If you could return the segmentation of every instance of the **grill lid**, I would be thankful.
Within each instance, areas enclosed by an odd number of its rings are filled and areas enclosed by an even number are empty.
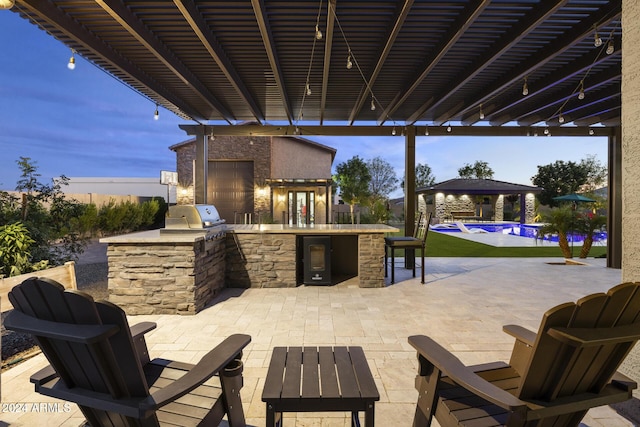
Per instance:
[[[221,218],[215,206],[211,205],[199,204],[201,205],[179,205],[169,206],[165,221],[165,227],[168,229],[207,229],[224,223],[226,221]]]

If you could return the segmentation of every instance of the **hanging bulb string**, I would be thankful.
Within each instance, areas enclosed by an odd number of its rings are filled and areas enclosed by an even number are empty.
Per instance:
[[[315,29],[311,51],[303,93],[299,111],[295,121],[296,129],[296,134],[297,132],[299,123],[303,117],[303,111],[306,98],[309,95],[311,95],[310,80],[310,74],[312,69],[315,52],[316,45],[318,41],[322,39],[321,33],[319,29],[322,7],[322,0],[320,0],[317,14],[316,18]]]
[[[350,45],[335,10],[329,2],[329,11],[333,16],[343,40],[347,48],[350,61],[352,67],[346,67],[351,70],[355,66],[364,84],[366,89],[371,95],[371,111],[375,110],[375,104],[382,105],[382,104],[375,95],[369,81],[364,74],[364,73],[357,60],[357,58]],[[385,111],[385,120],[393,122],[395,128],[396,123]]]
[[[560,124],[564,124],[565,119],[561,112],[564,111],[567,104],[574,96],[577,92],[580,100],[584,99],[584,84],[585,80],[589,75],[594,65],[607,50],[610,42],[613,40],[614,33],[620,25],[620,21],[619,19],[614,28],[610,32],[607,40],[602,42],[599,46],[596,57],[594,58],[593,62],[585,72],[585,74],[571,93],[564,101],[546,121],[549,121],[555,117],[557,117]],[[597,26],[594,26],[596,30],[597,34]]]

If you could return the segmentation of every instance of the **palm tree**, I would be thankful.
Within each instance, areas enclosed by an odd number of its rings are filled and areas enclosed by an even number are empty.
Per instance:
[[[569,206],[566,206],[558,208],[554,208],[547,214],[543,217],[544,225],[538,230],[538,238],[542,239],[547,234],[557,234],[559,238],[559,246],[565,258],[572,258],[573,256],[571,248],[569,245],[567,235],[577,226],[576,215],[575,211]]]
[[[578,216],[576,229],[585,236],[579,257],[582,258],[586,258],[592,246],[593,242],[594,233],[602,229],[606,225],[607,219],[605,216],[600,215],[596,215],[590,212],[587,212]]]

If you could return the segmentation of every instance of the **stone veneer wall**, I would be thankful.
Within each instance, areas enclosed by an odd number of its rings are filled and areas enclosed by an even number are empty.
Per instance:
[[[223,160],[237,160],[241,161],[252,160],[254,167],[254,182],[260,183],[271,177],[270,165],[271,159],[271,137],[219,136],[208,140],[208,161]],[[177,169],[179,180],[177,191],[177,204],[188,204],[193,203],[193,169],[196,156],[196,145],[194,141],[176,148]],[[270,212],[270,199],[262,194],[268,188],[254,186],[254,211]]]
[[[297,286],[296,275],[296,234],[283,234],[261,233],[252,234],[238,233],[227,233],[226,243],[227,249],[227,261],[225,279],[228,287],[249,288],[266,288],[293,287]],[[375,234],[358,234],[358,274],[360,287],[384,287],[384,236],[381,232]]]
[[[227,233],[226,240],[227,253],[225,279],[228,287],[245,288],[263,288],[296,287],[296,236],[292,234],[282,234],[260,233],[253,234],[233,233]]]
[[[226,251],[224,236],[205,241],[201,239],[193,243],[168,243],[164,244],[154,243],[110,243],[107,252],[109,268],[108,282],[109,294],[109,301],[122,307],[128,315],[151,314],[179,314],[192,315],[203,309],[220,291],[224,286],[225,255]]]

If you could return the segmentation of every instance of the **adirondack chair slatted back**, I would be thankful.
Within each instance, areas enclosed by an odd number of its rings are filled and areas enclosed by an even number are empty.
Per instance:
[[[64,332],[64,324],[91,325],[114,325],[115,333],[109,337],[90,344],[75,342],[63,338],[57,339],[39,336],[34,336],[50,363],[68,387],[78,387],[101,393],[108,393],[114,398],[145,397],[149,395],[149,391],[140,362],[135,350],[125,313],[118,307],[107,302],[94,302],[91,296],[77,291],[64,291],[64,287],[53,281],[45,278],[32,278],[15,287],[8,295],[15,309],[36,318],[60,323],[61,332]],[[111,416],[99,411],[92,415],[81,409],[89,421],[97,421],[96,417]]]
[[[522,378],[517,396],[522,399],[538,399],[550,401],[560,397],[586,392],[600,392],[637,341],[629,339],[625,342],[597,345],[580,348],[563,343],[548,333],[551,328],[607,328],[635,324],[640,328],[640,283],[624,283],[613,288],[606,294],[594,294],[581,299],[576,303],[566,303],[547,311],[543,317],[526,373]]]

